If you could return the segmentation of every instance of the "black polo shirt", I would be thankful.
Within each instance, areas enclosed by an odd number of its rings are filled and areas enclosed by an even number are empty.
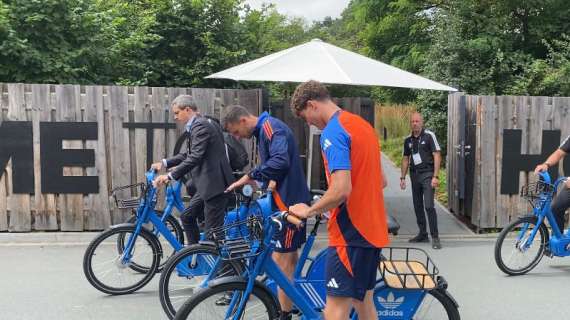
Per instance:
[[[433,152],[438,152],[442,150],[439,145],[435,134],[431,131],[423,128],[419,136],[415,137],[411,133],[404,141],[403,156],[408,156],[410,160],[410,171],[416,173],[421,173],[430,171],[434,172],[434,163]],[[419,154],[419,160],[420,158],[422,163],[416,164],[413,154]]]

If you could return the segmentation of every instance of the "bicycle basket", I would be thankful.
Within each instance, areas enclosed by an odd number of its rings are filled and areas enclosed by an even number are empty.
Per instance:
[[[122,209],[127,209],[136,208],[139,206],[141,199],[145,193],[145,183],[138,183],[130,185],[116,188],[111,191],[113,199],[114,198],[117,208]]]
[[[252,257],[258,255],[261,251],[262,237],[263,239],[262,217],[250,216],[246,219],[228,224],[211,230],[207,233],[209,239],[213,240],[220,253],[220,257],[224,260],[231,260]]]
[[[520,195],[523,198],[527,200],[534,206],[538,200],[540,200],[542,195],[546,194],[550,194],[554,192],[554,185],[545,182],[541,180],[527,184],[521,188]]]
[[[386,285],[392,288],[403,289],[432,289],[436,287],[437,283],[437,276],[439,271],[431,259],[424,250],[416,248],[408,248],[388,247],[382,249],[382,258],[378,268]]]

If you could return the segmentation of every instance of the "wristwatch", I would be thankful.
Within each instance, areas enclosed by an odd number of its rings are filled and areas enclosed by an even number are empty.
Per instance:
[[[405,177],[400,177],[400,180],[405,180]]]

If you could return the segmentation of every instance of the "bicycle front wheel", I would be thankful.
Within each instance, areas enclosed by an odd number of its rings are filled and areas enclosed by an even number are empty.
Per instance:
[[[543,256],[548,239],[548,231],[543,222],[539,227],[533,239],[531,236],[538,223],[538,218],[534,216],[527,216],[518,219],[503,229],[499,235],[495,247],[495,261],[500,270],[509,275],[521,275],[530,271],[539,263]]]
[[[273,320],[279,318],[280,310],[275,299],[269,292],[257,286],[254,287],[248,298],[245,293],[246,287],[246,282],[231,282],[204,289],[198,292],[183,304],[176,314],[174,320],[184,320],[188,319],[197,320],[247,319],[260,319]],[[219,303],[225,300],[226,295],[231,296],[231,300],[227,303]],[[237,307],[246,299],[247,299],[243,308]]]
[[[210,279],[219,278],[229,276],[237,276],[241,274],[245,268],[240,260],[235,260],[220,262],[218,256],[218,252],[214,246],[198,244],[184,248],[168,260],[161,274],[159,285],[159,297],[163,308],[169,319],[174,318],[175,313],[186,300],[191,297],[210,273],[215,272]],[[212,269],[216,267],[215,271]]]
[[[126,241],[135,235],[135,227],[131,225],[127,225],[110,229],[102,233],[93,240],[88,247],[85,253],[83,261],[83,267],[84,273],[88,281],[97,289],[105,293],[115,295],[131,293],[141,288],[149,282],[155,274],[159,264],[160,259],[158,253],[159,249],[156,237],[149,232],[143,229],[136,237],[135,242],[130,253],[130,259],[124,259],[124,252],[118,252],[117,248],[118,238],[125,237]],[[132,264],[148,266],[146,274],[136,271],[131,268]]]
[[[161,262],[156,271],[157,272],[161,272],[168,259],[174,255],[176,251],[168,241],[160,234],[156,235],[154,225],[151,224],[142,226],[144,227],[156,236],[160,244],[162,255],[160,258]],[[184,243],[184,235],[183,230],[176,218],[171,215],[166,218],[164,222],[169,231],[173,234],[182,246]],[[134,270],[141,273],[147,273],[149,269],[149,265],[140,265],[136,263],[133,263],[129,266]],[[124,249],[124,245],[126,244],[125,235],[123,235],[118,238],[117,248],[121,254]],[[131,216],[127,221],[127,223],[137,224],[137,216]],[[156,211],[157,215],[162,216],[162,211]]]

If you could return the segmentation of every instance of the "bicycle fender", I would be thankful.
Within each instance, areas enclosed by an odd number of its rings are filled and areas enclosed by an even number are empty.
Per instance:
[[[459,304],[458,303],[452,295],[446,290],[439,290],[440,292],[441,293],[451,300],[455,307],[458,308],[459,308]]]
[[[117,228],[130,226],[134,227],[137,226],[133,223],[130,223],[127,222],[123,223],[112,225],[108,228],[113,229],[117,229]]]

